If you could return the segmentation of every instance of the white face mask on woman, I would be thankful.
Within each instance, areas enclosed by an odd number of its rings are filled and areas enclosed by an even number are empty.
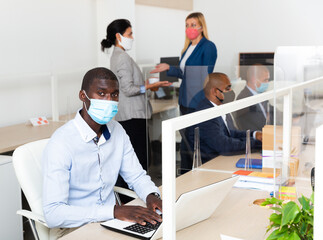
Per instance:
[[[128,51],[126,50],[131,50],[134,39],[129,38],[122,36],[119,32],[119,36],[121,37],[121,42],[119,41],[118,40],[119,44],[120,45],[124,48],[124,50]]]

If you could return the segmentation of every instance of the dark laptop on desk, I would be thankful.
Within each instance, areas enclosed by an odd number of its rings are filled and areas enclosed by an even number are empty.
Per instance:
[[[177,231],[209,218],[227,195],[238,178],[234,177],[217,182],[204,187],[182,194],[175,203],[176,225],[176,229]],[[103,226],[111,230],[142,239],[150,239],[152,240],[162,238],[162,223],[155,227],[148,223],[148,227],[133,223],[116,219],[113,219],[100,224]]]

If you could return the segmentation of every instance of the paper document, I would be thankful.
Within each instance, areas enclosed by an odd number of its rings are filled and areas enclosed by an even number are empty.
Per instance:
[[[260,190],[270,192],[274,191],[278,191],[278,185],[263,183],[256,182],[242,181],[238,180],[235,184],[234,187],[239,188],[249,189]]]
[[[221,236],[221,240],[243,240],[243,239],[232,237],[226,235],[222,235],[221,233],[220,238]]]

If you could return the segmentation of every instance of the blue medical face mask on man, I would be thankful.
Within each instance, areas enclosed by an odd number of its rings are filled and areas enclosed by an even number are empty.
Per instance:
[[[118,102],[109,100],[95,99],[90,99],[87,95],[85,91],[84,90],[85,95],[90,101],[90,106],[88,110],[87,108],[87,111],[91,118],[97,123],[101,125],[104,125],[111,121],[113,117],[117,114],[118,110]],[[86,109],[86,104],[85,107]]]
[[[268,89],[269,83],[268,82],[266,83],[263,82],[258,88],[256,84],[255,88],[256,86],[256,91],[259,93],[263,93],[264,92]]]

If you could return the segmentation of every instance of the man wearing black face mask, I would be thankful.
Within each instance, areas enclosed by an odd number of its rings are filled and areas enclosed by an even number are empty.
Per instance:
[[[192,149],[193,149],[194,137],[194,128],[199,126],[200,134],[200,146],[202,163],[204,163],[219,155],[235,155],[245,152],[246,144],[246,132],[242,131],[236,130],[234,126],[230,115],[224,115],[199,124],[193,127],[189,128],[189,141]],[[201,100],[197,108],[197,111],[219,106],[220,105],[233,101],[235,96],[231,88],[231,84],[228,76],[222,73],[210,73],[204,84],[205,99]],[[257,148],[261,149],[262,132],[251,132],[250,142],[253,149]],[[192,165],[192,161],[184,167],[191,170]]]

